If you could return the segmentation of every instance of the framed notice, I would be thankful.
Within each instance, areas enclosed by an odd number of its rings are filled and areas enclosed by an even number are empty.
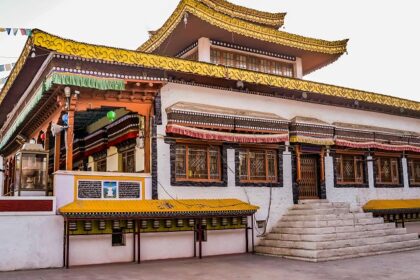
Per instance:
[[[83,179],[79,178],[81,179],[76,179],[77,197],[79,199],[105,199],[107,200],[124,199],[128,200],[133,199],[141,199],[144,191],[142,187],[142,180],[97,180]]]

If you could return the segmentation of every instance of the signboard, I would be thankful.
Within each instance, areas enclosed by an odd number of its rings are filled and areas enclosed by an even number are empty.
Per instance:
[[[126,180],[122,181],[112,180],[87,180],[78,179],[77,182],[77,195],[79,199],[141,199],[141,194],[142,182],[138,181],[132,181]]]
[[[102,187],[102,183],[101,181],[79,180],[78,183],[78,197],[81,198],[101,198]]]

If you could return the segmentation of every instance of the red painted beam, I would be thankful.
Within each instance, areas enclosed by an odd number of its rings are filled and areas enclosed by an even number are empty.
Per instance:
[[[9,199],[5,200],[0,200],[0,212],[30,212],[32,211],[37,212],[52,211],[53,209],[53,201],[51,200],[29,200],[31,199],[25,200],[18,200]]]

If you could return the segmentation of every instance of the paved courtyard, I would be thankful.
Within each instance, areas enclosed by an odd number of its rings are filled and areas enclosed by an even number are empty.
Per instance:
[[[69,269],[55,269],[9,272],[0,273],[0,279],[15,280],[44,280],[71,279],[80,280],[84,279],[95,280],[104,280],[113,279],[124,280],[139,279],[155,280],[182,279],[186,280],[209,279],[271,279],[316,280],[361,279],[366,280],[371,279],[378,280],[385,279],[408,280],[420,280],[420,250],[408,252],[322,263],[310,263],[265,256],[246,254],[205,258],[201,260],[195,259],[171,260],[147,262],[140,264],[118,264],[94,266],[76,267]]]

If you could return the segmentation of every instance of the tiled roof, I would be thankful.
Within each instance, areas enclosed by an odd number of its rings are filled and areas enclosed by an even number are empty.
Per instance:
[[[190,217],[199,216],[226,215],[249,215],[255,213],[259,207],[236,199],[184,199],[176,200],[171,200],[77,200],[60,208],[59,211],[63,216],[120,216],[153,217],[173,217],[186,216]]]
[[[396,200],[371,200],[366,203],[363,207],[364,212],[365,211],[372,212],[387,212],[391,213],[413,211],[411,210],[417,209],[417,211],[420,211],[420,199],[398,199]]]

